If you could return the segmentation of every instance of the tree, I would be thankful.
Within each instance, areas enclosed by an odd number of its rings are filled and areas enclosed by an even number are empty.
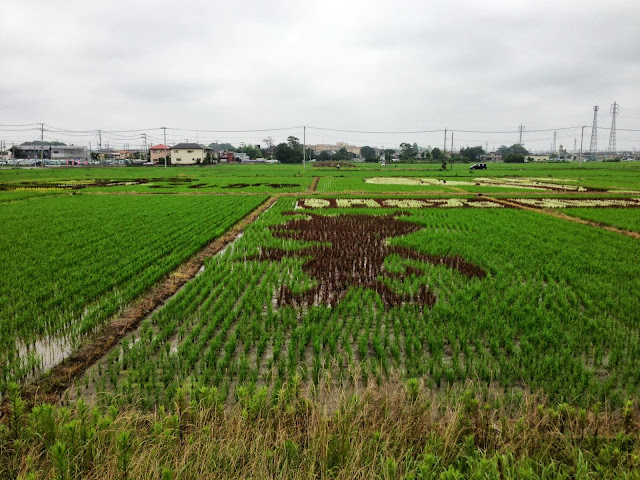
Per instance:
[[[35,141],[30,141],[24,142],[19,145],[24,146],[41,146],[39,145],[48,146],[66,146],[66,143],[57,141],[46,141],[42,142],[39,140],[33,140]]]
[[[211,143],[208,145],[214,152],[231,151],[236,151],[235,147],[232,144],[228,143],[219,143],[215,142],[217,143]]]
[[[352,158],[350,154],[347,150],[346,147],[341,147],[333,156],[333,160],[344,161],[349,160]]]
[[[525,155],[529,155],[529,152],[526,148],[519,144],[514,144],[509,147],[503,145],[497,149],[497,153],[503,154],[503,156],[510,153],[517,154],[525,156]]]
[[[497,149],[497,153],[502,154],[502,158],[505,163],[524,163],[525,159],[525,156],[529,155],[529,152],[526,148],[519,144],[514,144],[509,147],[503,145]]]
[[[275,153],[276,159],[282,163],[302,163],[303,157],[303,148],[297,137],[291,136],[287,138],[287,143],[281,143],[276,146]]]
[[[247,154],[251,160],[252,159],[259,158],[262,154],[259,148],[253,145],[245,145],[241,147],[240,151]]]
[[[267,145],[269,152],[270,155],[273,156],[273,147],[275,142],[271,136],[270,136],[262,140]]]
[[[432,149],[431,154],[432,157],[434,161],[441,161],[444,159],[444,155],[442,151],[437,147],[436,147]]]
[[[460,157],[462,157],[462,161],[471,162],[471,163],[476,162],[480,159],[481,156],[485,154],[484,149],[480,146],[464,148],[460,149]]]
[[[508,163],[524,163],[525,159],[525,156],[521,154],[517,153],[512,153],[510,152],[504,155],[503,156],[503,162]]]
[[[363,146],[360,150],[360,154],[362,157],[367,162],[376,162],[378,159],[375,149],[369,146]]]
[[[327,151],[321,151],[317,156],[317,160],[320,161],[330,161],[332,157],[330,153]]]
[[[281,143],[276,146],[274,154],[277,160],[282,163],[297,163],[295,159],[295,153],[287,143]]]
[[[512,146],[508,148],[508,153],[511,153],[524,156],[529,155],[530,152],[523,146],[519,144],[513,144]]]
[[[395,154],[395,150],[393,149],[384,149],[383,151],[385,158],[386,161],[389,162],[393,159],[393,155]]]
[[[412,144],[404,142],[400,144],[401,152],[399,156],[399,160],[403,162],[414,162],[418,153],[418,148],[416,143]]]

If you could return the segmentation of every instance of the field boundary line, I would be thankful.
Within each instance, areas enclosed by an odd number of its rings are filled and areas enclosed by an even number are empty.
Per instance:
[[[543,209],[522,205],[518,203],[510,201],[507,199],[485,196],[485,198],[505,206],[533,212],[580,224],[602,229],[627,236],[636,239],[640,239],[640,233],[621,229],[608,225],[578,217],[574,217],[566,214],[559,211],[547,209]]]
[[[312,181],[305,193],[312,193],[317,191],[317,187],[319,182],[321,178],[320,176],[315,176]]]
[[[29,407],[41,402],[56,403],[61,397],[65,390],[90,367],[106,354],[155,310],[161,306],[189,281],[195,278],[207,259],[215,255],[236,239],[239,234],[277,201],[280,196],[270,196],[263,202],[218,238],[213,240],[198,252],[124,308],[113,320],[104,326],[74,353],[31,382],[24,385],[21,391],[22,398]],[[0,417],[7,413],[8,403],[6,397],[0,412]]]

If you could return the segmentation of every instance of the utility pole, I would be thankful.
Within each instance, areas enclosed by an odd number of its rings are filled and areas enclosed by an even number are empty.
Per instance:
[[[581,129],[581,137],[580,156],[580,167],[582,167],[583,155],[583,144],[584,130],[586,126],[582,126]]]
[[[144,133],[142,134],[144,142],[143,145],[143,152],[144,150],[143,159],[146,160],[147,160],[147,137],[146,133]]]
[[[44,135],[44,123],[40,123],[41,129],[41,154],[40,152],[41,166],[43,167],[45,166],[44,161],[44,153],[43,155],[44,147],[44,141],[43,143]]]
[[[453,159],[453,141],[454,133],[452,130],[451,135],[451,140],[450,159],[450,168],[452,171]]]
[[[612,119],[611,124],[610,135],[609,139],[608,152],[614,156],[617,152],[616,143],[616,118],[619,109],[619,105],[614,100],[614,104],[611,107]]]
[[[303,168],[306,168],[306,126],[303,126]]]
[[[594,113],[592,128],[591,136],[590,149],[590,159],[594,160],[596,159],[597,149],[597,113],[599,109],[597,105],[593,107]]]
[[[98,159],[100,162],[100,164],[104,163],[102,161],[101,155],[102,155],[101,134],[101,130],[98,130]]]
[[[166,134],[166,127],[162,127],[163,131],[164,145],[165,149],[164,164],[165,168],[167,168],[167,153]]]
[[[447,129],[445,126],[444,133],[443,154],[443,159],[445,170],[446,168],[446,147],[447,133]]]
[[[524,128],[525,128],[521,123],[519,127],[518,126],[519,134],[519,142],[518,144],[522,146],[523,144],[523,140],[522,140]]]

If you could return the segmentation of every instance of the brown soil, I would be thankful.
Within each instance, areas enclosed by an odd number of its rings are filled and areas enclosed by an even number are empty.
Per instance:
[[[285,284],[277,295],[277,305],[323,304],[335,307],[351,287],[363,287],[377,291],[386,307],[398,306],[408,302],[430,307],[436,302],[436,296],[425,284],[412,296],[397,293],[378,277],[385,273],[384,261],[389,255],[396,254],[406,259],[444,266],[456,270],[469,278],[483,278],[487,275],[484,270],[458,256],[424,254],[405,247],[389,246],[386,239],[414,233],[424,227],[415,223],[399,220],[393,216],[348,215],[328,216],[310,214],[310,219],[298,219],[270,228],[275,238],[286,238],[323,243],[293,251],[288,251],[276,248],[263,249],[254,259],[276,261],[286,257],[310,258],[303,265],[303,271],[317,281],[315,287],[296,295]],[[407,266],[403,274],[385,274],[386,278],[405,278],[413,274],[422,275],[421,269]]]
[[[75,181],[72,183],[66,183],[65,181],[55,182],[23,181],[18,184],[6,183],[0,183],[0,191],[10,191],[17,188],[30,189],[53,188],[68,190],[76,190],[94,187],[114,187],[119,186],[142,185],[150,183],[167,182],[171,185],[180,185],[185,183],[189,183],[196,180],[188,177],[171,177],[169,178],[140,178],[117,180],[101,179],[82,181]],[[150,188],[170,188],[157,185],[151,185]]]
[[[307,194],[308,193],[316,192],[318,183],[319,183],[320,177],[314,177],[312,182],[307,190]]]
[[[125,335],[135,329],[142,320],[174,294],[183,285],[196,276],[206,259],[214,255],[235,239],[238,234],[276,201],[278,197],[271,197],[219,238],[212,242],[163,280],[150,289],[140,298],[128,307],[116,318],[72,355],[43,375],[24,387],[21,393],[27,405],[32,406],[37,403],[48,402],[53,403],[58,401],[65,390],[92,365],[111,350]],[[5,401],[0,410],[0,414],[4,415],[8,406]]]
[[[86,183],[44,182],[21,182],[18,184],[14,184],[4,183],[0,184],[0,191],[10,191],[17,188],[28,189],[54,188],[68,190],[75,190],[84,189],[90,187],[109,187],[129,185],[140,185],[148,183],[152,180],[148,179],[130,179],[128,180],[97,180],[87,181]]]
[[[607,225],[589,220],[571,216],[559,211],[551,209],[543,209],[530,206],[526,206],[506,199],[491,197],[483,197],[489,200],[502,204],[502,205],[543,214],[557,218],[581,224],[604,229],[613,232],[617,233],[637,239],[640,239],[640,233],[620,229]]]

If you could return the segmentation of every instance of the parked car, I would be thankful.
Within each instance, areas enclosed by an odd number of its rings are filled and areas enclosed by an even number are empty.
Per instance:
[[[487,168],[486,163],[477,163],[469,167],[470,170],[481,169],[485,169]]]

